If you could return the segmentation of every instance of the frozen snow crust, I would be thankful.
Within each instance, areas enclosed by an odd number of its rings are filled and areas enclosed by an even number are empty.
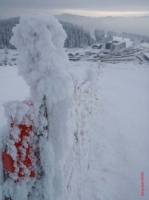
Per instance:
[[[67,96],[71,95],[73,88],[72,82],[69,75],[66,71],[69,65],[67,55],[63,48],[64,42],[66,38],[66,34],[63,29],[61,24],[59,24],[58,20],[52,16],[40,14],[41,15],[33,15],[25,16],[20,19],[20,24],[16,26],[13,30],[13,35],[11,42],[17,49],[20,55],[18,59],[18,64],[20,73],[24,78],[30,87],[31,91],[31,96],[36,100],[42,101],[45,93],[47,97],[47,102],[51,98],[49,104],[56,103],[56,101],[64,99]]]
[[[95,64],[91,66],[86,63],[86,68],[79,69],[79,66],[71,66],[66,53],[63,47],[66,35],[58,21],[53,16],[47,15],[40,14],[24,16],[20,19],[20,24],[13,29],[13,35],[11,42],[17,49],[19,53],[18,64],[19,68],[19,72],[23,77],[30,88],[30,94],[33,105],[31,109],[23,103],[19,102],[10,102],[6,104],[6,114],[8,118],[8,126],[3,130],[5,135],[2,142],[7,145],[11,156],[15,159],[17,154],[9,137],[10,129],[10,119],[13,118],[19,123],[24,123],[30,126],[30,120],[24,120],[24,116],[30,115],[34,127],[31,136],[35,157],[33,161],[35,169],[36,178],[30,178],[27,169],[24,169],[26,176],[21,178],[18,182],[13,182],[17,179],[11,172],[8,178],[4,183],[2,189],[5,195],[10,197],[14,200],[29,200],[53,200],[80,199],[82,194],[82,185],[85,180],[87,171],[89,167],[92,126],[92,118],[94,114],[94,103],[97,99],[96,96],[98,77],[98,68]],[[16,141],[19,139],[18,129],[11,131],[14,136]],[[79,72],[75,73],[77,69]]]

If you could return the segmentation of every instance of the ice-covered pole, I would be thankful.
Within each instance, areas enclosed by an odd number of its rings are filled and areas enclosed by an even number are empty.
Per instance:
[[[37,179],[33,187],[33,189],[28,198],[32,200],[56,200],[65,193],[64,188],[64,179],[62,166],[68,151],[70,141],[73,140],[73,130],[70,119],[70,111],[72,107],[73,85],[72,79],[68,72],[69,66],[68,57],[63,47],[66,36],[61,24],[53,16],[41,14],[34,15],[30,15],[21,17],[20,22],[13,30],[13,36],[10,42],[16,47],[19,54],[17,62],[19,70],[19,74],[23,76],[30,89],[31,100],[34,101],[37,115],[35,120],[36,132],[36,141],[35,141],[37,160]]]
[[[67,68],[69,67],[68,58],[63,47],[66,38],[66,34],[58,20],[52,16],[48,15],[39,14],[37,15],[31,15],[25,16],[20,18],[20,24],[16,26],[13,30],[13,36],[11,42],[17,49],[19,53],[18,61],[17,63],[19,67],[19,72],[23,77],[27,83],[30,87],[31,91],[31,97],[35,100],[42,101],[42,100],[46,94],[49,105],[51,105],[57,101],[64,98],[72,92],[72,87],[70,77],[67,72]]]

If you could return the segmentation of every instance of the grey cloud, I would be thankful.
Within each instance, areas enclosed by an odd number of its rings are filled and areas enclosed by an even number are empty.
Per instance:
[[[113,11],[139,11],[145,11],[149,10],[149,0],[0,0],[0,7],[7,8],[36,8],[63,9],[88,9]]]

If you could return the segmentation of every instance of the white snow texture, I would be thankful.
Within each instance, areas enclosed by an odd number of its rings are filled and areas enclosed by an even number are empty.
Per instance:
[[[86,174],[89,167],[92,124],[92,118],[94,110],[94,104],[97,87],[98,71],[96,65],[88,66],[79,77],[75,74],[74,69],[69,62],[67,55],[63,47],[66,35],[57,19],[50,15],[36,14],[21,17],[20,22],[13,30],[13,35],[11,42],[17,49],[19,53],[18,62],[19,72],[23,77],[30,88],[31,101],[33,101],[34,107],[30,112],[25,105],[18,102],[9,102],[6,106],[6,112],[9,120],[4,132],[8,131],[2,141],[10,147],[9,142],[10,116],[17,118],[19,123],[22,123],[22,117],[29,113],[34,122],[34,133],[33,140],[34,150],[41,152],[36,161],[39,165],[36,166],[36,177],[31,179],[30,177],[22,178],[20,182],[14,183],[12,174],[3,185],[3,191],[6,196],[11,196],[12,200],[26,200],[75,200],[80,199],[83,194],[82,189],[82,184],[85,180]],[[17,141],[18,136],[18,129],[12,133]],[[16,154],[15,150],[11,150],[11,156],[15,159]]]

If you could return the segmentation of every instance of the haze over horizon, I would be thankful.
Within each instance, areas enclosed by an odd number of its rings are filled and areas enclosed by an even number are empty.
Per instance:
[[[96,0],[91,0],[93,1],[87,0],[82,1],[78,0],[74,0],[70,2],[70,0],[54,0],[56,1],[48,0],[31,0],[33,1],[27,0],[0,0],[0,19],[15,17],[26,14],[41,13],[41,12],[48,13],[55,15],[65,13],[75,14],[77,15],[94,17],[115,16],[136,16],[149,15],[149,1],[147,0],[127,0],[123,1],[117,0],[100,0],[102,1]]]
[[[27,0],[0,0],[0,19],[6,19],[14,17],[20,17],[21,15],[41,13],[48,13],[53,15],[57,15],[57,19],[61,20],[83,26],[83,27],[92,31],[93,29],[98,28],[105,30],[115,31],[119,32],[123,31],[136,33],[145,35],[149,35],[149,29],[147,26],[149,23],[149,0],[124,0],[126,1],[118,0],[91,0],[93,1],[87,0],[82,1],[78,0],[72,0],[70,3],[70,0],[54,0],[56,1],[48,0],[31,0],[33,1]],[[103,19],[108,16],[112,16],[114,19]],[[143,18],[141,16],[148,16]],[[132,17],[129,19],[126,17]],[[69,13],[67,14],[62,14],[63,13]]]

